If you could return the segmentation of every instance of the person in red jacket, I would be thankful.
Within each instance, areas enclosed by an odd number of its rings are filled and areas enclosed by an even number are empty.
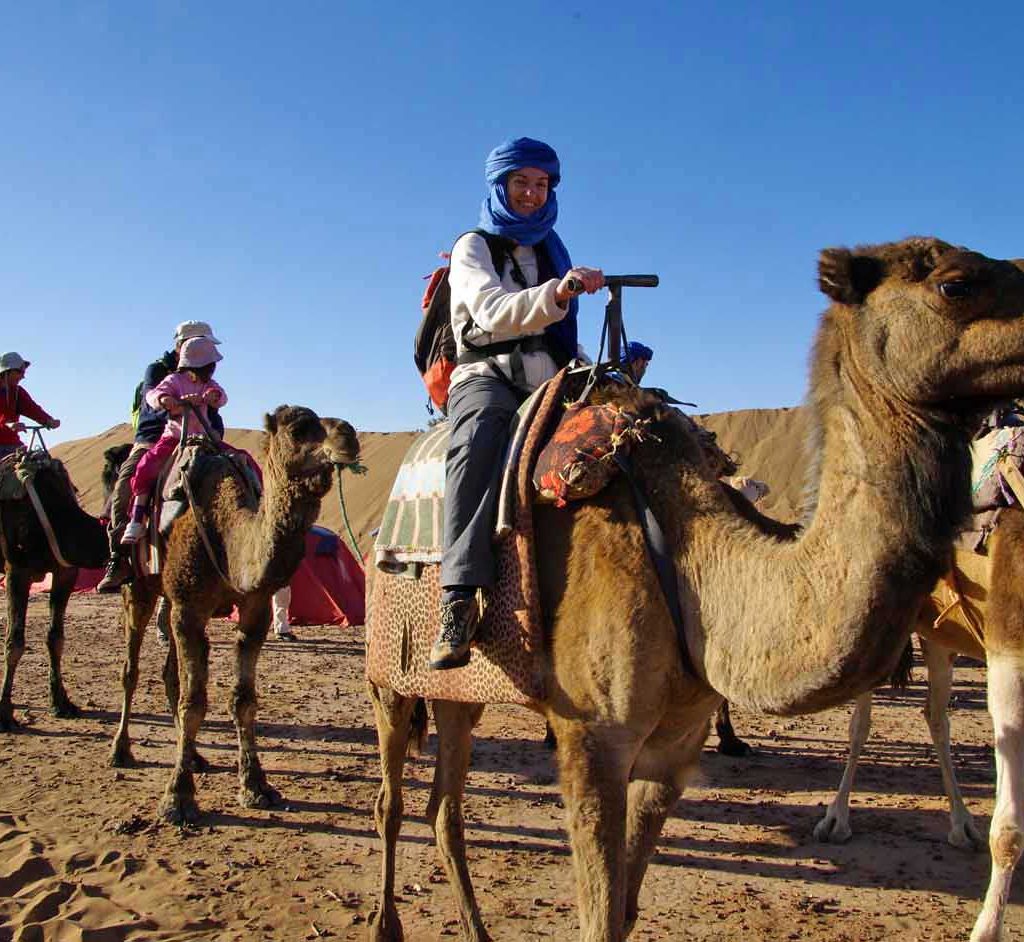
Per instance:
[[[18,420],[22,417],[30,419],[47,428],[54,429],[59,427],[60,421],[50,415],[38,405],[20,384],[30,363],[16,352],[8,352],[0,356],[0,459],[24,446],[19,434],[25,430],[24,424]]]

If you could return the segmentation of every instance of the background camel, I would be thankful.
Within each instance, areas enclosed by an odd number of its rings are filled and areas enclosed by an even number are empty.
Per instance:
[[[13,715],[12,694],[15,671],[25,649],[25,625],[30,586],[48,573],[53,576],[49,595],[50,623],[47,639],[51,712],[60,717],[77,717],[79,711],[66,692],[61,673],[65,613],[80,567],[98,567],[103,566],[105,527],[79,506],[70,478],[59,463],[44,461],[34,479],[34,485],[54,533],[61,557],[71,566],[64,566],[55,557],[38,516],[27,496],[16,500],[0,500],[0,558],[3,562],[7,600],[7,629],[2,692],[0,696],[0,730],[9,731],[17,725]]]
[[[230,701],[239,741],[239,801],[245,807],[265,807],[280,797],[268,784],[258,758],[255,736],[256,695],[255,682],[256,663],[271,621],[270,596],[288,582],[303,558],[306,532],[317,518],[322,498],[331,487],[335,467],[358,459],[358,440],[350,424],[336,419],[320,419],[311,409],[283,405],[265,417],[266,438],[263,497],[259,502],[223,461],[195,484],[198,515],[218,561],[212,563],[194,513],[188,512],[176,520],[167,539],[161,574],[137,578],[124,589],[126,654],[122,675],[124,696],[121,720],[112,748],[112,763],[118,767],[132,763],[128,727],[132,698],[137,684],[139,651],[146,625],[162,592],[171,602],[172,643],[164,673],[165,690],[179,733],[177,762],[161,803],[161,815],[173,822],[194,821],[199,814],[194,795],[195,739],[206,711],[209,644],[205,626],[215,612],[236,606],[240,617],[235,629],[236,682]]]
[[[996,803],[989,840],[993,868],[983,907],[970,942],[999,940],[1012,878],[1024,836],[1021,832],[1024,803],[1024,701],[1020,700],[1024,670],[1024,510],[1011,506],[1000,513],[999,523],[988,539],[987,556],[958,550],[954,558],[957,588],[962,594],[962,607],[950,611],[950,618],[939,618],[950,603],[950,587],[941,579],[922,607],[915,628],[921,640],[929,677],[929,694],[925,715],[937,754],[950,809],[949,843],[968,850],[984,844],[964,803],[952,765],[948,709],[953,660],[957,653],[1000,663],[1000,670],[988,674],[988,699],[996,736]],[[859,755],[870,730],[871,694],[859,697],[850,724],[851,751],[837,795],[814,831],[816,839],[840,843],[850,839],[849,800]],[[1015,667],[1017,677],[1009,680],[1006,673]],[[981,645],[971,624],[981,631]]]
[[[738,514],[709,469],[689,427],[676,413],[641,399],[633,403],[651,417],[653,437],[634,451],[634,473],[673,549],[685,622],[685,643],[698,673],[685,669],[676,629],[645,551],[627,484],[618,480],[594,501],[569,509],[537,508],[535,521],[542,604],[549,632],[547,697],[536,705],[554,729],[578,894],[581,939],[621,942],[637,919],[639,889],[662,826],[697,763],[711,714],[724,696],[751,709],[786,715],[825,709],[871,689],[896,664],[911,629],[906,618],[940,575],[957,527],[969,510],[969,433],[961,414],[982,399],[1008,397],[1024,389],[1024,271],[930,238],[873,247],[822,252],[818,282],[832,303],[822,320],[813,352],[809,404],[814,424],[810,489],[814,509],[798,541],[778,542]],[[473,896],[466,862],[460,805],[477,706],[435,702],[439,752],[428,813],[456,896],[465,937],[487,939]],[[394,854],[401,818],[401,771],[416,700],[373,686],[383,777],[375,815],[384,846],[381,900],[370,938],[391,940],[403,937],[394,902]],[[992,656],[989,665],[1003,705],[1024,696],[1024,685],[1012,657]],[[1021,835],[1016,813],[1008,809],[995,820],[992,834]],[[997,748],[1006,748],[1009,717],[996,715]],[[1019,854],[1020,843],[1003,838],[1007,857]]]

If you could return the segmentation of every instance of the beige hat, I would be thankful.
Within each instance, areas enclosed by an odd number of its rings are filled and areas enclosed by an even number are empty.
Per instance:
[[[224,359],[216,348],[215,343],[211,338],[203,336],[189,339],[184,343],[179,354],[178,367],[200,368]]]
[[[206,322],[195,320],[188,320],[179,324],[176,328],[174,338],[176,345],[192,338],[207,338],[215,344],[222,343],[213,334],[211,326]]]
[[[30,365],[30,361],[25,360],[21,355],[16,352],[8,352],[0,356],[0,373],[6,372],[12,370],[24,370]]]

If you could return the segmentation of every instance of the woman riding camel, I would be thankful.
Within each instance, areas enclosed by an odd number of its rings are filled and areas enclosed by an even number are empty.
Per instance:
[[[572,266],[568,251],[553,228],[559,214],[555,192],[561,178],[558,156],[549,145],[526,137],[500,143],[488,156],[484,172],[490,189],[480,211],[479,232],[465,233],[453,246],[450,263],[451,321],[459,358],[451,379],[448,406],[451,435],[446,464],[444,547],[441,571],[440,633],[430,652],[430,666],[435,669],[457,668],[468,662],[470,645],[479,620],[478,591],[495,585],[495,559],[491,544],[503,455],[509,438],[512,418],[527,395],[577,355],[577,301],[570,287],[571,278],[590,294],[603,288],[604,276],[599,269]]]
[[[18,420],[22,417],[28,418],[49,429],[57,429],[61,422],[44,411],[20,385],[30,362],[15,352],[7,352],[0,357],[0,458],[7,456],[23,445],[19,434],[25,430],[24,424]]]

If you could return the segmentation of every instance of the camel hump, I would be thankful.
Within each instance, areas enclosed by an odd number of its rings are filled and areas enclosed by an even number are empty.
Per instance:
[[[262,492],[262,484],[243,452],[224,449],[204,438],[189,439],[185,447],[178,449],[168,466],[161,493],[164,501],[187,501],[190,489],[193,493],[200,482],[213,475],[237,474],[258,498]]]

